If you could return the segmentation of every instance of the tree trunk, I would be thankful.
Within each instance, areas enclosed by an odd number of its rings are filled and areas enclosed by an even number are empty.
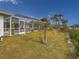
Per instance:
[[[43,41],[46,45],[47,43],[47,28],[45,23],[44,33],[44,37]]]
[[[44,33],[44,43],[47,43],[47,32],[45,28]]]

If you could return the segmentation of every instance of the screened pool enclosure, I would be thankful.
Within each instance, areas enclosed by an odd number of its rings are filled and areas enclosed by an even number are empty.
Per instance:
[[[18,15],[14,15],[10,13],[4,12],[0,12],[0,36],[10,36],[19,34],[23,34],[33,31],[34,31],[38,30],[36,31],[40,30],[40,25],[37,24],[40,24],[40,21],[34,18],[29,17],[25,16]],[[35,24],[37,25],[39,26],[35,26]]]

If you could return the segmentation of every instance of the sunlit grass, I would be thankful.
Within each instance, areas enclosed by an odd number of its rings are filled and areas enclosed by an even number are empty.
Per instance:
[[[65,35],[62,33],[55,30],[49,30],[47,31],[48,37],[47,35],[48,41],[47,45],[46,45],[42,43],[43,35],[44,35],[43,31],[38,32],[34,32],[28,33],[25,35],[19,35],[11,37],[5,37],[3,42],[1,42],[0,49],[0,59],[70,59],[69,56],[70,50],[68,45],[65,39]]]

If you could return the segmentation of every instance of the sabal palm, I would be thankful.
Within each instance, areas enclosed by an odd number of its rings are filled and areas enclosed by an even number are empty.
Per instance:
[[[67,27],[67,25],[68,21],[66,20],[62,20],[62,23],[63,27]]]
[[[57,14],[51,17],[51,18],[55,23],[58,27],[59,24],[59,21],[61,21],[61,17],[63,17],[63,15],[61,14]]]

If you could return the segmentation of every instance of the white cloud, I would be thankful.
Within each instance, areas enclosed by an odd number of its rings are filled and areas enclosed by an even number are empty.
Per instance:
[[[13,4],[18,4],[17,0],[0,0],[0,2],[11,2]]]
[[[48,17],[51,17],[51,15],[48,15]]]

